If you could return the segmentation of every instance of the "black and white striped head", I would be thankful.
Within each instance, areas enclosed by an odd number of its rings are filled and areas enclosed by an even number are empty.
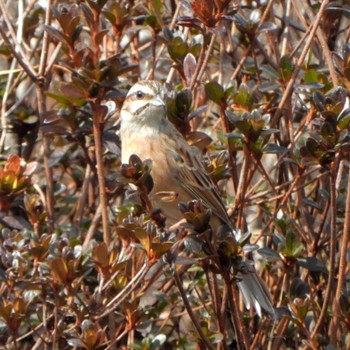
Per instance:
[[[122,123],[131,122],[154,122],[158,119],[159,120],[165,117],[165,103],[163,97],[164,93],[162,84],[156,81],[147,80],[143,80],[132,86],[127,95],[121,111],[121,119]]]

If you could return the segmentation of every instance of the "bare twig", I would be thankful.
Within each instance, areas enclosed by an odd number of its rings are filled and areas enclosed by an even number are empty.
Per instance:
[[[46,99],[45,92],[48,86],[49,75],[44,75],[47,62],[47,56],[49,41],[48,33],[45,31],[44,33],[39,68],[36,83],[36,91],[38,102],[38,111],[41,125],[44,124],[47,113]],[[50,137],[43,134],[43,156],[46,179],[46,199],[49,231],[53,232],[54,226],[54,187],[52,169],[49,164],[50,154],[51,154],[50,143]],[[51,22],[51,0],[48,0],[45,15],[45,25],[49,26]]]
[[[326,8],[330,0],[326,0],[322,2],[319,11],[314,22],[308,39],[297,62],[296,66],[290,79],[287,85],[286,89],[280,102],[277,108],[277,110],[272,119],[270,126],[274,127],[279,119],[282,113],[282,111],[291,94],[296,80],[300,70],[304,62],[306,56],[308,52],[310,46],[313,41],[314,37],[323,15]]]
[[[11,52],[17,60],[18,62],[22,67],[26,73],[31,79],[34,82],[36,82],[37,78],[36,74],[32,67],[19,52],[17,52],[15,48],[10,41],[7,36],[1,25],[0,28],[0,34],[4,41],[11,51]]]
[[[334,285],[335,261],[336,230],[337,205],[336,204],[336,191],[335,184],[336,172],[338,168],[338,163],[337,158],[332,164],[330,174],[330,203],[331,217],[330,230],[329,249],[330,253],[329,258],[329,272],[326,291],[325,292],[324,299],[321,311],[316,324],[311,334],[312,339],[317,336],[320,328],[323,324],[324,319],[326,315],[328,307],[331,297],[332,290]]]
[[[317,38],[319,39],[322,49],[322,53],[323,53],[328,66],[332,82],[334,87],[339,86],[339,81],[334,65],[331,52],[328,46],[327,41],[325,37],[325,34],[321,26],[318,26],[316,32]],[[311,6],[306,2],[305,1],[305,5],[308,9],[307,13],[310,18],[312,24],[315,20],[315,17],[312,10]]]
[[[138,272],[132,279],[123,289],[120,293],[119,293],[111,300],[108,303],[104,308],[104,312],[94,317],[95,320],[98,320],[108,315],[113,311],[138,287],[141,282],[148,271],[148,266],[147,262],[145,262]]]
[[[350,166],[348,172],[348,177],[347,194],[345,206],[346,210],[345,215],[344,227],[343,231],[342,240],[340,244],[340,256],[337,287],[335,297],[333,301],[333,315],[331,323],[329,330],[329,334],[332,344],[336,344],[338,329],[340,321],[339,317],[340,311],[340,299],[343,291],[343,287],[345,284],[347,264],[347,256],[349,240],[350,224]]]
[[[176,286],[177,286],[180,293],[186,309],[190,318],[200,337],[207,349],[213,350],[215,349],[212,345],[210,341],[204,333],[197,319],[196,315],[195,315],[189,302],[185,291],[183,288],[181,279],[180,278],[177,271],[175,269],[174,274],[174,279]]]
[[[95,152],[96,158],[98,179],[99,189],[99,194],[101,206],[102,216],[103,232],[104,242],[108,245],[111,239],[110,235],[109,220],[107,200],[105,181],[104,174],[103,154],[102,143],[102,132],[101,128],[103,121],[103,110],[101,107],[101,101],[95,101],[92,106],[93,110],[93,129],[95,144]]]
[[[272,7],[275,2],[274,0],[269,0],[264,12],[256,29],[255,32],[256,33],[254,38],[250,44],[241,60],[237,66],[230,79],[231,80],[235,80],[244,65],[246,61],[246,60],[253,49],[254,49],[256,40],[257,40],[257,36],[262,25],[265,21]]]

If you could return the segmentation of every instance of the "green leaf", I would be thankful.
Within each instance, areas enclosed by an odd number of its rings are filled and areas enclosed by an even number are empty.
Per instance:
[[[281,78],[284,82],[288,82],[292,75],[295,67],[290,56],[289,55],[285,55],[280,59],[279,66],[279,70]]]
[[[180,37],[175,37],[168,45],[168,52],[170,56],[174,61],[182,64],[183,60],[187,54],[189,50],[188,49],[188,45],[185,43],[183,41]]]
[[[304,245],[300,242],[297,235],[293,232],[288,232],[286,238],[286,246],[284,252],[284,253],[287,257],[291,257],[295,258],[295,257],[299,256],[304,249]]]
[[[238,106],[246,107],[250,109],[252,108],[252,102],[253,93],[245,84],[241,84],[233,99],[235,104],[240,105]]]
[[[210,82],[205,85],[205,89],[206,95],[209,99],[218,104],[221,105],[225,102],[225,93],[224,89],[219,83],[215,82]]]
[[[316,70],[317,69],[310,69],[305,72],[305,74],[304,79],[305,83],[313,83],[318,82],[318,74]]]
[[[350,108],[346,108],[348,109],[343,110],[339,115],[337,119],[337,126],[342,130],[344,130],[348,128],[350,121]]]

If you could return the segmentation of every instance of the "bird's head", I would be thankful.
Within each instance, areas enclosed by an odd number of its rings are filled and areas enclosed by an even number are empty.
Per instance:
[[[156,81],[147,80],[143,80],[132,86],[127,95],[121,111],[121,119],[122,123],[134,122],[139,123],[151,124],[159,122],[163,118],[165,118],[166,105],[163,96],[164,96],[164,92],[162,84]]]

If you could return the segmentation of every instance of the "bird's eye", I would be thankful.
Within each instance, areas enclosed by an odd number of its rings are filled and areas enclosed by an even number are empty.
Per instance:
[[[144,92],[143,92],[140,90],[139,89],[136,93],[136,97],[139,99],[141,99],[145,96]]]

